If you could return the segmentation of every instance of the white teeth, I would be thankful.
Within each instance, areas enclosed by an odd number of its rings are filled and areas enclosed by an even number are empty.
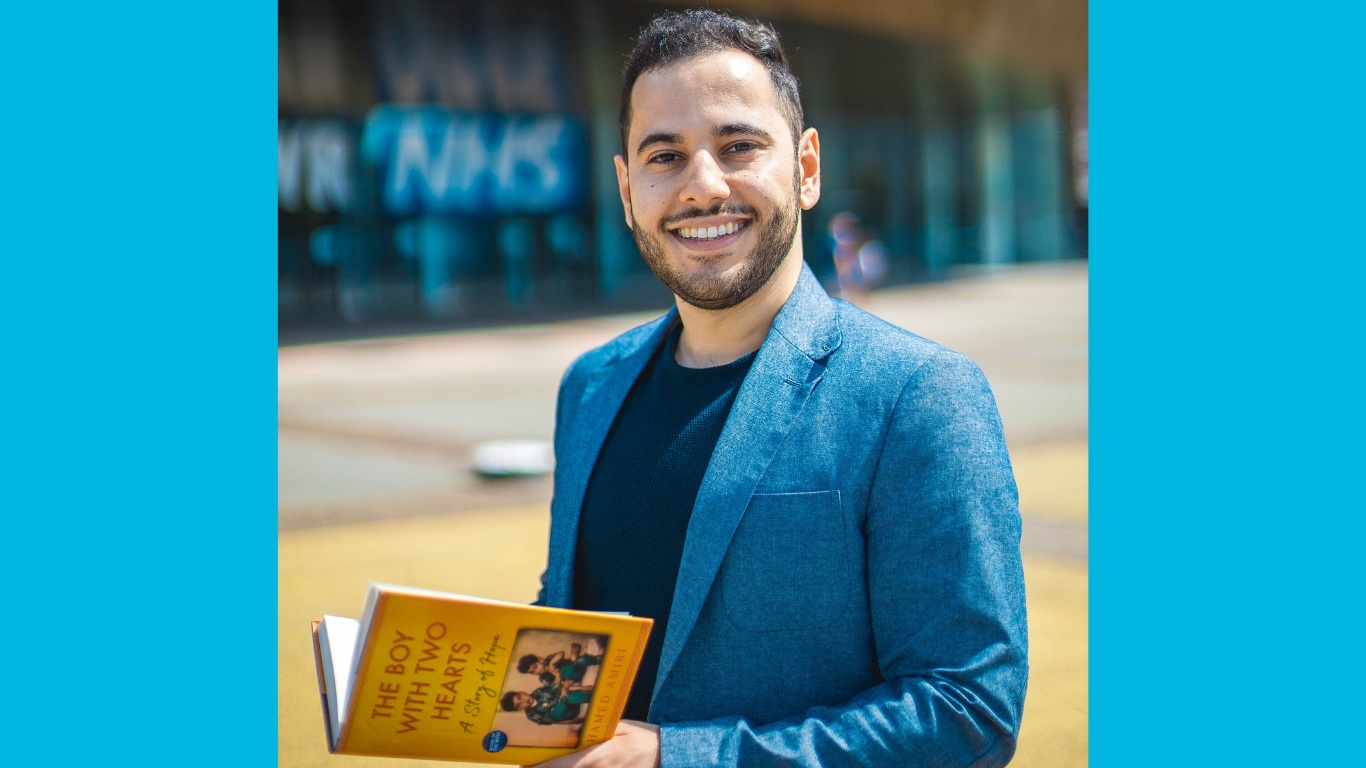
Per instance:
[[[709,240],[735,233],[745,226],[740,222],[733,222],[715,227],[683,227],[676,231],[678,235],[686,239]]]

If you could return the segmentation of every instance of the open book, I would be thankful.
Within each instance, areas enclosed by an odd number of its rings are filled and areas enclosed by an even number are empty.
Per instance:
[[[313,623],[314,647],[329,751],[334,753],[530,765],[610,739],[625,706],[653,621],[626,615],[536,607],[420,589],[370,583],[361,620],[331,616]]]

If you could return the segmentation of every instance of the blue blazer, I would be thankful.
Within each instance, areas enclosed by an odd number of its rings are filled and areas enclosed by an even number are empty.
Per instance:
[[[736,398],[701,484],[690,520],[648,720],[660,724],[663,767],[767,765],[1000,766],[1014,754],[1027,677],[1026,628],[1017,494],[994,400],[982,373],[970,360],[828,296],[806,268],[777,317]],[[582,356],[566,373],[559,392],[555,444],[557,458],[549,553],[540,603],[571,608],[579,514],[598,453],[632,384],[678,319],[676,309]]]

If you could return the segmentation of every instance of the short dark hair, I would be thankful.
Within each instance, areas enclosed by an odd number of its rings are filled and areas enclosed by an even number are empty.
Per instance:
[[[502,697],[501,703],[501,707],[504,711],[511,712],[516,711],[516,697],[518,693],[517,691],[510,691]]]
[[[627,61],[620,104],[619,120],[623,152],[630,155],[627,145],[631,113],[631,95],[637,79],[643,74],[695,56],[729,50],[737,50],[752,55],[765,65],[777,95],[780,108],[793,134],[794,146],[799,145],[804,126],[804,117],[796,78],[789,72],[788,61],[776,32],[770,26],[710,10],[688,10],[680,12],[667,12],[655,18],[641,33]]]
[[[520,658],[517,667],[518,671],[523,674],[527,673],[532,665],[540,661],[540,657],[534,654],[527,654]]]

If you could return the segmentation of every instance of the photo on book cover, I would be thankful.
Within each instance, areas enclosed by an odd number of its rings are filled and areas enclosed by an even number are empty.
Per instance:
[[[505,678],[493,727],[506,734],[509,746],[574,747],[578,745],[583,723],[588,720],[592,697],[608,642],[610,636],[541,629],[520,629],[512,649],[508,672]]]

